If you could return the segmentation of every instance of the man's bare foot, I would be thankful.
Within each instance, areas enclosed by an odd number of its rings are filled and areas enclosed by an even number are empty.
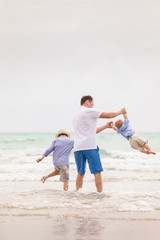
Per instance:
[[[42,182],[44,183],[46,181],[47,177],[45,176],[44,175],[41,179]]]

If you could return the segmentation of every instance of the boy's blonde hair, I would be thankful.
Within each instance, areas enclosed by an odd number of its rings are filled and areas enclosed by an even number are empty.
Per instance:
[[[124,121],[120,119],[115,122],[115,126],[119,129],[122,125]]]

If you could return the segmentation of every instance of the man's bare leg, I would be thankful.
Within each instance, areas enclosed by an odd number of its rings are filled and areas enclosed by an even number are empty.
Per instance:
[[[102,192],[103,188],[103,183],[101,173],[102,172],[94,174],[95,178],[95,183],[97,190],[97,192]]]
[[[43,183],[49,178],[60,174],[55,171],[54,171],[52,172],[46,176],[43,176],[41,179],[41,180]]]
[[[76,180],[76,188],[78,191],[81,187],[82,189],[83,183],[84,174],[79,174],[78,172]]]

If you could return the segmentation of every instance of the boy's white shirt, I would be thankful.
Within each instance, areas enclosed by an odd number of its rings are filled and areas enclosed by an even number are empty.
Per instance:
[[[88,108],[84,106],[81,106],[78,112],[74,115],[73,120],[73,124],[75,135],[74,151],[86,150],[91,149],[95,149],[97,148],[96,139],[96,135],[97,119],[99,118],[103,111],[99,110],[95,108]]]

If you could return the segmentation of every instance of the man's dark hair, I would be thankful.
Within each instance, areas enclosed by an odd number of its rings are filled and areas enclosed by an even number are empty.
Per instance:
[[[81,99],[81,100],[80,104],[83,105],[88,99],[91,103],[92,100],[93,102],[93,100],[92,96],[88,95],[87,96],[83,96]]]

